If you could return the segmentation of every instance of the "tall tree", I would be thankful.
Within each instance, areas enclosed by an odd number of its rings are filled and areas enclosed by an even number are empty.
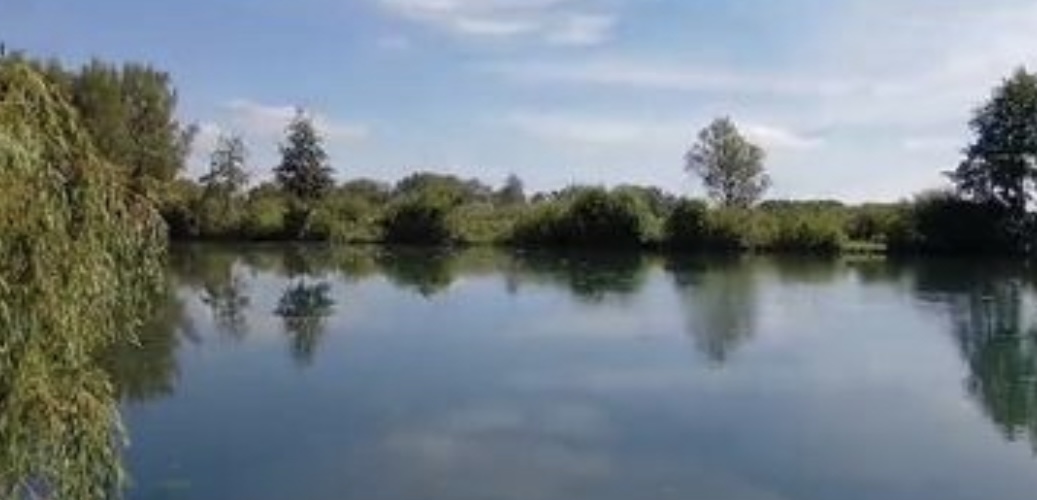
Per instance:
[[[1021,68],[994,90],[989,101],[977,110],[970,124],[976,138],[965,150],[965,159],[950,176],[957,186],[959,193],[971,200],[983,203],[991,203],[1006,209],[1015,223],[1020,223],[1025,219],[1028,202],[1032,199],[1037,188],[1037,76]]]
[[[756,203],[770,186],[771,182],[764,169],[765,152],[762,148],[752,143],[741,134],[731,119],[724,117],[715,120],[698,134],[698,141],[685,155],[685,170],[700,176],[710,197],[725,207],[746,208]]]
[[[283,159],[274,170],[278,184],[286,192],[307,206],[323,198],[334,186],[331,168],[328,163],[328,156],[322,145],[322,140],[317,131],[311,118],[300,108],[287,128],[286,142],[281,145],[280,150]]]
[[[520,204],[526,202],[526,197],[523,183],[519,177],[514,174],[510,174],[507,178],[503,187],[497,192],[497,197],[500,202],[506,204]]]
[[[248,182],[248,173],[246,169],[247,155],[247,149],[241,137],[236,135],[230,136],[219,136],[217,144],[210,157],[210,171],[199,179],[207,190],[229,196],[239,195]]]
[[[210,158],[210,171],[199,179],[202,186],[202,195],[195,200],[193,210],[200,234],[207,237],[222,237],[230,235],[241,228],[244,217],[244,207],[243,192],[248,180],[248,174],[246,170],[247,151],[241,138],[236,136],[221,136]]]
[[[131,63],[121,67],[94,60],[72,77],[71,90],[73,102],[99,151],[104,157],[122,168],[134,190],[154,198],[164,192],[166,187],[184,167],[195,127],[183,126],[176,118],[177,95],[169,74],[145,65]]]

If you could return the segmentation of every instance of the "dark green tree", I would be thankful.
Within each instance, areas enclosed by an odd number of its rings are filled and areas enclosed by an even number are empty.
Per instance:
[[[334,187],[333,171],[328,162],[328,156],[322,144],[322,140],[312,120],[301,108],[288,126],[286,140],[280,147],[282,158],[280,163],[274,170],[277,182],[284,192],[305,203],[313,203],[323,198]]]
[[[523,183],[519,177],[514,174],[510,174],[507,178],[503,186],[497,193],[496,197],[498,201],[503,204],[520,204],[526,202],[526,197]]]
[[[725,207],[748,208],[757,202],[771,185],[771,181],[764,169],[765,151],[760,147],[752,143],[741,134],[731,119],[726,117],[717,119],[699,133],[698,140],[685,155],[685,167],[688,172],[698,175],[702,180],[710,197]]]
[[[1027,206],[1037,188],[1037,76],[1021,68],[994,90],[990,100],[976,111],[970,125],[976,139],[965,149],[965,159],[950,175],[960,193],[971,201],[998,206],[1006,211],[1008,231],[1019,232],[1026,218]]]
[[[310,231],[311,219],[316,207],[330,192],[334,186],[333,171],[328,162],[328,156],[323,147],[322,140],[312,120],[303,110],[299,109],[287,128],[287,139],[280,147],[282,158],[280,163],[274,170],[276,181],[281,190],[289,196],[289,206],[285,218],[285,231],[296,238],[305,239]]]

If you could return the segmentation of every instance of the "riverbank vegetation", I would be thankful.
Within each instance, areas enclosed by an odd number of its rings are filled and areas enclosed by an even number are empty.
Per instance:
[[[100,155],[65,91],[30,67],[13,60],[0,60],[0,333],[0,498],[110,498],[122,487],[121,437],[114,388],[96,359],[113,344],[130,339],[150,309],[150,297],[159,288],[165,242],[162,220],[143,192],[148,186],[126,184],[122,169]]]
[[[825,254],[848,252],[1029,254],[1037,228],[1030,202],[1037,186],[1037,77],[1021,69],[1000,84],[970,122],[975,135],[961,164],[947,174],[951,187],[894,203],[845,204],[834,200],[771,200],[764,198],[772,182],[765,169],[766,151],[744,138],[733,121],[722,117],[705,127],[683,157],[686,172],[701,181],[708,199],[693,199],[649,186],[572,186],[549,192],[527,193],[521,179],[513,175],[499,184],[422,170],[395,181],[349,177],[348,167],[333,168],[316,123],[301,109],[290,123],[280,146],[280,161],[268,169],[253,165],[246,143],[238,136],[221,137],[210,155],[208,173],[192,179],[183,173],[195,130],[176,119],[176,93],[170,75],[145,65],[116,65],[95,61],[74,70],[55,63],[29,61],[69,98],[100,155],[116,166],[131,191],[158,206],[173,240],[254,241],[315,241],[420,245],[503,245],[533,247],[649,248],[683,252],[776,252]]]

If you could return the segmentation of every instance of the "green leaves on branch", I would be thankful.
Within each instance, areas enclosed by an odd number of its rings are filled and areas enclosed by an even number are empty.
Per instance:
[[[116,495],[121,485],[119,421],[111,383],[96,363],[96,356],[115,341],[133,335],[160,281],[165,229],[157,213],[145,198],[134,193],[121,169],[102,159],[67,95],[27,63],[11,59],[0,60],[0,333],[0,475],[0,498],[96,499]]]

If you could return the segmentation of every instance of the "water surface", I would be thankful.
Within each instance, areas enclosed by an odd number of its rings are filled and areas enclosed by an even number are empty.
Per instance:
[[[138,348],[125,348],[111,363],[123,399],[132,445],[127,455],[132,499],[594,500],[701,499],[1032,499],[1037,487],[1037,361],[1033,273],[1011,263],[938,261],[898,263],[871,260],[737,259],[666,258],[624,254],[518,254],[481,250],[447,253],[366,249],[185,247],[173,253],[170,297]]]

